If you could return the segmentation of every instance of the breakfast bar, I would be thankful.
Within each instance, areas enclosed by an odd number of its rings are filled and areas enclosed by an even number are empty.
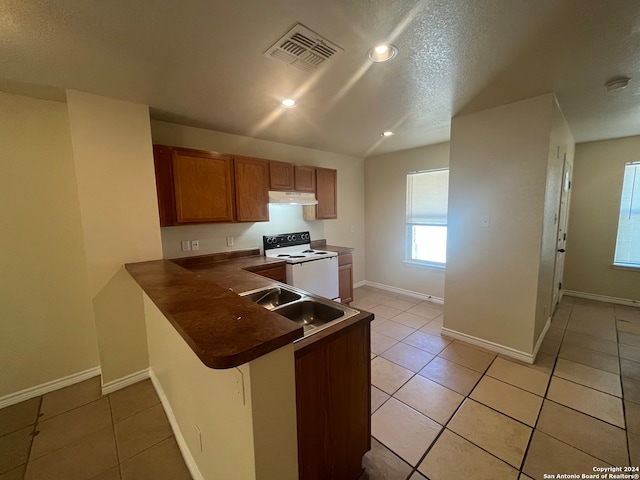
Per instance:
[[[127,264],[126,269],[143,290],[151,378],[162,399],[187,463],[193,462],[206,478],[238,478],[239,469],[248,468],[245,478],[358,478],[362,456],[370,447],[370,322],[374,316],[304,292],[304,299],[350,313],[331,322],[315,333],[305,335],[303,326],[260,304],[260,295],[251,300],[244,292],[294,289],[272,278],[284,261],[263,256],[255,249],[171,260],[162,260]],[[247,458],[247,467],[238,466],[238,458]],[[224,439],[216,432],[227,432]]]

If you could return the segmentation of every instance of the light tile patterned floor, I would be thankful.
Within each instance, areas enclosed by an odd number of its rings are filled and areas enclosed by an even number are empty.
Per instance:
[[[441,480],[467,478],[482,479],[542,479],[545,473],[592,474],[595,466],[640,466],[640,309],[566,297],[557,309],[535,365],[528,365],[440,335],[443,305],[368,287],[359,287],[355,292],[354,306],[374,312],[377,316],[372,326],[372,449],[365,457],[363,480]]]
[[[158,397],[150,381],[144,381],[105,396],[101,395],[100,377],[94,378],[0,410],[0,480],[75,480],[84,479],[107,480],[191,480],[190,475],[185,465]]]
[[[558,309],[535,365],[526,365],[441,336],[443,306],[369,287],[356,288],[353,306],[376,312],[372,335],[372,448],[363,461],[366,471],[361,478],[373,480],[514,479],[541,479],[545,473],[592,473],[593,466],[640,466],[640,309],[565,297]],[[101,397],[99,377],[0,410],[0,480],[75,479],[115,480],[190,479],[155,391],[149,380]]]

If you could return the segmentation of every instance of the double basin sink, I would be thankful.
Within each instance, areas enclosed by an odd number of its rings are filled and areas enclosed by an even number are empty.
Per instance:
[[[275,286],[244,292],[239,295],[263,307],[289,319],[303,326],[305,337],[346,319],[350,318],[360,313],[358,310],[324,299],[309,295],[303,291],[290,287]]]

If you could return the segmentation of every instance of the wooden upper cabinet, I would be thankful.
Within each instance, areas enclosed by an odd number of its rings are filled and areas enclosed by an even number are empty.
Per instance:
[[[239,222],[257,222],[269,220],[268,199],[269,175],[269,162],[266,160],[254,158],[235,156],[234,161],[236,206],[236,220]]]
[[[315,192],[316,188],[316,176],[314,167],[306,166],[295,166],[294,171],[294,185],[295,191],[306,192]]]
[[[158,194],[160,220],[161,226],[196,223],[221,222],[234,222],[234,196],[232,160],[230,156],[210,152],[158,145],[154,145],[154,159],[156,170],[156,183]]]
[[[318,203],[316,207],[316,219],[333,219],[337,218],[337,171],[333,169],[321,168],[316,168],[316,196]]]
[[[294,165],[288,163],[276,161],[269,161],[269,189],[277,191],[293,191],[295,187],[294,182]]]

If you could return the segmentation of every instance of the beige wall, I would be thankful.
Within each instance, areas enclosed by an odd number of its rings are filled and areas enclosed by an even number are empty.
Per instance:
[[[3,233],[0,237],[0,370],[0,397],[96,367],[99,363],[93,315],[88,286],[84,244],[66,104],[0,93],[0,144],[2,148],[2,174],[0,178],[0,215]]]
[[[446,297],[444,319],[444,328],[525,354],[532,354],[534,346],[534,327],[536,323],[540,265],[545,209],[545,195],[553,116],[554,96],[550,94],[456,118],[452,122],[450,166],[448,254],[445,283]],[[490,215],[490,226],[482,227],[480,221],[482,215]]]
[[[67,91],[67,96],[71,138],[86,251],[89,291],[93,303],[104,385],[149,367],[148,362],[144,318],[140,296],[132,280],[122,268],[125,263],[161,258],[162,254],[156,196],[148,107],[75,91]]]
[[[573,185],[568,234],[564,288],[571,291],[631,300],[640,301],[640,272],[612,268],[617,230],[624,165],[628,162],[640,160],[640,135],[625,138],[580,144],[576,145]]]
[[[297,479],[297,443],[295,397],[295,379],[293,345],[289,345],[242,366],[223,370],[210,369],[204,366],[164,316],[147,296],[143,294],[148,336],[150,365],[153,376],[169,403],[187,447],[204,479],[253,479],[260,480],[283,479]],[[201,431],[202,445],[198,436]]]
[[[270,222],[202,225],[162,228],[163,249],[165,258],[170,258],[258,247],[262,246],[262,235],[309,230],[313,239],[326,238],[329,243],[336,245],[354,247],[354,282],[364,281],[364,162],[362,158],[300,147],[197,128],[157,121],[152,121],[153,143],[223,152],[289,162],[296,164],[317,166],[338,169],[338,219],[307,221],[302,219],[302,208],[293,206],[270,206]],[[200,240],[200,251],[185,253],[180,251],[180,240]],[[234,236],[234,247],[226,247],[227,236]]]
[[[449,163],[449,143],[435,145],[366,158],[365,165],[366,245],[366,277],[368,281],[440,298],[444,298],[444,270],[422,267],[405,263],[406,209],[406,176],[408,172],[447,167]]]

